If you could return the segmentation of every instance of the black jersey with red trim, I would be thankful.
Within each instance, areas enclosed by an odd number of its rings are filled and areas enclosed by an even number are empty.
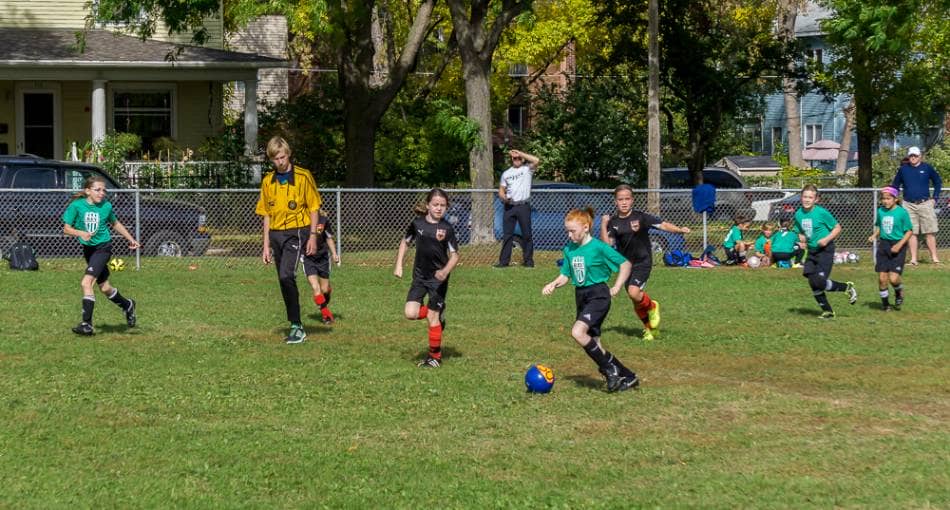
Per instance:
[[[640,211],[632,210],[628,216],[622,217],[616,214],[610,217],[607,227],[608,235],[614,239],[618,251],[633,264],[648,262],[652,263],[652,249],[649,234],[649,229],[660,225],[662,220],[650,214]]]
[[[432,278],[435,272],[448,264],[449,254],[458,250],[458,244],[454,228],[446,220],[441,220],[437,223],[430,223],[421,215],[413,220],[408,227],[404,238],[407,243],[415,241],[416,251],[413,273],[413,278]]]
[[[328,217],[322,214],[318,214],[317,224],[314,229],[317,233],[317,251],[314,256],[321,256],[326,254],[329,249],[327,244],[333,240],[333,232]]]

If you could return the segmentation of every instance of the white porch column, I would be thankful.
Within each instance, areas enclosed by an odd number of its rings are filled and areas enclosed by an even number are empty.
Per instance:
[[[244,119],[245,141],[245,153],[247,156],[254,157],[257,149],[258,122],[256,97],[257,93],[257,80],[255,76],[255,80],[244,80]],[[254,169],[253,182],[259,183],[261,179],[261,167],[255,164]]]
[[[93,143],[97,143],[103,140],[106,135],[106,80],[94,80],[93,83],[91,112],[91,137]]]

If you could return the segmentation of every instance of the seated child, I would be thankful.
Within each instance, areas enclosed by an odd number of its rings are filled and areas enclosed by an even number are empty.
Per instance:
[[[746,260],[746,251],[749,244],[742,239],[742,230],[747,229],[751,221],[748,214],[744,212],[738,212],[734,217],[734,223],[723,242],[723,246],[726,257],[725,265],[745,264]]]
[[[780,223],[781,229],[773,234],[770,239],[772,260],[780,267],[801,267],[804,251],[799,244],[798,233],[791,231],[792,217],[783,217]]]
[[[771,238],[775,229],[775,225],[772,223],[767,223],[762,227],[761,234],[756,239],[754,243],[754,254],[762,259],[762,266],[768,266],[772,257]]]

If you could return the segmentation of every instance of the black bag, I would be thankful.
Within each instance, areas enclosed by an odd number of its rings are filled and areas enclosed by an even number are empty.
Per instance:
[[[36,253],[32,246],[21,241],[10,246],[7,255],[12,270],[38,270],[39,266],[36,257]]]

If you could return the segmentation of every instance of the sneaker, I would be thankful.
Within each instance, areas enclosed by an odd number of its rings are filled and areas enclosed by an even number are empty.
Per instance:
[[[847,287],[845,291],[848,294],[849,302],[852,306],[857,302],[858,294],[854,286],[854,282],[846,282]]]
[[[902,294],[896,296],[895,301],[894,307],[896,310],[900,310],[901,305],[902,306],[904,300]]]
[[[424,368],[439,368],[441,365],[441,361],[435,358],[430,355],[423,360],[417,363],[417,367]]]
[[[820,314],[819,318],[822,319],[831,319],[836,317],[834,316],[836,316],[834,311],[824,311]]]
[[[615,392],[621,383],[623,378],[620,376],[618,366],[611,364],[604,368],[600,368],[599,371],[606,379],[607,387],[607,392]]]
[[[285,339],[285,343],[290,344],[298,344],[304,342],[307,336],[302,326],[298,325],[292,325],[290,331],[289,335]]]
[[[130,305],[125,311],[126,318],[128,327],[136,327],[136,303],[133,299],[129,299]]]
[[[804,266],[800,263],[794,263],[791,267],[796,269],[801,268]]]
[[[640,382],[636,374],[631,372],[629,375],[623,376],[620,379],[616,387],[613,391],[618,392],[625,391],[632,388],[636,388],[639,386]]]
[[[660,323],[660,312],[659,308],[660,306],[658,302],[654,300],[652,308],[648,311],[648,315],[649,325],[650,329],[657,329]]]
[[[893,308],[889,305],[882,305],[882,306],[881,310],[884,312],[890,312],[892,309]]]
[[[532,262],[525,262],[522,267],[527,268],[534,268],[535,266],[536,265]]]
[[[75,333],[84,336],[90,336],[94,335],[94,331],[93,326],[89,323],[85,322],[81,322],[71,330]]]
[[[642,339],[647,342],[650,342],[654,340],[654,336],[652,330],[649,328],[645,328],[643,331],[642,335]]]

